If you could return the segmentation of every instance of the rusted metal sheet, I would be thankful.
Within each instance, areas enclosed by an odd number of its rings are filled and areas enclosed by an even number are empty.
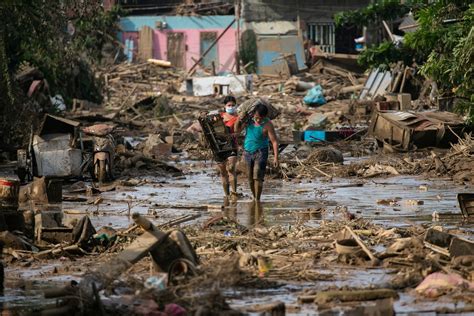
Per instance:
[[[395,149],[404,150],[409,150],[413,148],[432,147],[441,147],[448,146],[450,142],[456,142],[457,140],[455,133],[459,135],[465,127],[461,118],[452,113],[444,112],[421,113],[393,111],[375,111],[373,114],[369,131],[377,140],[388,144]]]

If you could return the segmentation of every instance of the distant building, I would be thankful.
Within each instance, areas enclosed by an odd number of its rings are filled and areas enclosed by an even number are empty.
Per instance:
[[[358,9],[369,5],[370,0],[343,0],[323,1],[299,0],[295,1],[279,0],[232,0],[218,1],[166,0],[162,1],[144,0],[105,0],[103,5],[107,8],[114,4],[120,4],[132,14],[121,19],[122,32],[120,38],[126,47],[127,55],[134,60],[146,57],[169,60],[174,66],[189,69],[201,55],[221,34],[236,16],[240,15],[240,33],[237,34],[237,22],[233,24],[200,63],[201,67],[209,68],[214,67],[216,71],[235,70],[237,50],[247,49],[246,44],[242,48],[236,38],[246,32],[254,42],[247,46],[256,47],[255,57],[252,62],[259,73],[281,73],[293,67],[299,70],[304,69],[306,60],[304,42],[317,43],[324,53],[356,53],[354,39],[360,36],[362,31],[361,27],[356,26],[346,29],[336,29],[333,18],[334,14],[344,11]],[[293,65],[287,67],[289,59]]]
[[[200,57],[234,20],[235,16],[130,16],[120,19],[120,25],[122,31],[119,37],[127,49],[131,49],[133,53],[132,60],[144,60],[151,58],[167,60],[171,62],[173,66],[185,69],[190,69]],[[229,29],[209,51],[201,62],[201,66],[210,69],[214,68],[218,72],[231,70],[235,65],[236,41],[236,22]]]

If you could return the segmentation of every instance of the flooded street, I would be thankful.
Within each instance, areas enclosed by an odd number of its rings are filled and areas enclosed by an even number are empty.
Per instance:
[[[264,225],[281,224],[293,224],[300,218],[293,213],[311,208],[326,208],[321,219],[332,219],[335,215],[334,211],[337,206],[344,207],[362,217],[380,223],[385,223],[389,226],[431,222],[433,212],[446,213],[460,213],[456,197],[458,193],[469,192],[469,186],[454,185],[452,181],[440,179],[427,180],[422,177],[412,176],[400,176],[366,179],[353,178],[335,179],[330,182],[321,179],[294,181],[266,180],[262,201],[262,208],[255,213],[247,184],[242,176],[239,180],[239,192],[242,196],[234,203],[227,205],[224,200],[219,176],[213,168],[202,163],[203,167],[199,172],[185,172],[184,176],[176,178],[157,178],[147,177],[135,179],[145,183],[132,187],[120,186],[118,190],[100,194],[104,201],[98,206],[72,202],[63,202],[63,210],[67,215],[89,213],[95,226],[99,227],[109,225],[115,228],[128,227],[132,222],[128,217],[128,201],[132,206],[131,211],[147,215],[156,215],[156,223],[162,223],[179,216],[195,213],[208,217],[223,209],[237,217],[243,225],[254,225],[258,216]],[[377,202],[383,200],[394,200],[393,205],[383,205]],[[412,201],[420,201],[420,205],[413,205]],[[310,220],[308,224],[317,224],[317,221]],[[186,169],[186,164],[178,166]],[[462,221],[454,219],[455,224]],[[99,215],[95,215],[98,209]]]
[[[456,197],[457,193],[469,191],[467,186],[456,186],[451,182],[440,179],[429,180],[414,176],[398,176],[368,179],[348,178],[325,181],[320,179],[295,181],[268,180],[265,185],[262,203],[257,205],[249,199],[249,191],[245,183],[239,186],[240,198],[235,202],[224,202],[219,177],[212,166],[203,162],[191,162],[177,166],[184,170],[184,176],[159,178],[152,177],[134,178],[138,186],[117,186],[116,190],[102,193],[99,206],[82,202],[64,201],[62,205],[66,222],[88,213],[95,227],[110,226],[117,229],[128,228],[133,222],[129,213],[140,212],[158,225],[186,215],[196,215],[197,219],[183,225],[201,224],[213,216],[223,214],[247,227],[271,227],[277,225],[289,228],[301,224],[311,227],[317,227],[324,221],[341,218],[341,209],[348,210],[357,216],[387,227],[407,227],[415,225],[431,224],[433,212],[445,213],[450,212],[459,213]],[[339,264],[334,265],[320,264],[316,261],[312,270],[319,276],[317,282],[288,282],[270,289],[227,289],[224,294],[232,306],[237,308],[250,303],[267,303],[278,300],[287,304],[287,315],[305,315],[315,313],[313,304],[298,304],[298,297],[302,292],[323,290],[335,286],[339,288],[350,287],[383,287],[389,284],[394,270],[383,268],[350,267]],[[60,263],[51,263],[41,267],[33,262],[31,266],[6,268],[6,285],[3,303],[6,308],[21,308],[35,304],[45,304],[55,302],[41,297],[41,289],[73,280],[80,280],[83,269],[63,270]],[[419,303],[414,295],[405,292],[394,304],[396,314],[428,312],[433,310],[433,305]],[[462,231],[473,231],[473,224],[463,224],[460,217],[434,223],[447,227],[456,226]],[[77,263],[88,269],[94,259],[88,257],[77,259]],[[453,308],[453,302],[440,300],[435,307]],[[75,198],[91,199],[85,195],[75,194]],[[315,217],[311,210],[322,210]],[[68,186],[64,186],[64,194],[68,196]],[[392,205],[384,205],[384,200],[390,200]],[[375,247],[380,253],[385,248]],[[415,204],[409,200],[423,201]],[[239,183],[245,182],[240,178]]]

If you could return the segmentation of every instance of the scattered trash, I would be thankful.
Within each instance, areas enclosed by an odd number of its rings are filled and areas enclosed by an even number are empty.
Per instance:
[[[147,279],[146,280],[144,284],[145,288],[149,289],[160,290],[165,290],[168,277],[169,276],[165,273],[164,273],[160,275],[162,276],[152,276]]]
[[[306,95],[303,100],[305,104],[312,105],[321,105],[326,104],[326,99],[324,98],[323,91],[321,85],[316,85],[316,86],[310,89]]]
[[[429,275],[417,286],[415,290],[418,294],[431,298],[435,298],[440,296],[446,293],[446,292],[456,290],[461,292],[466,290],[470,291],[474,291],[474,283],[468,281],[464,279],[458,275],[453,273],[448,274],[439,272],[436,272]]]

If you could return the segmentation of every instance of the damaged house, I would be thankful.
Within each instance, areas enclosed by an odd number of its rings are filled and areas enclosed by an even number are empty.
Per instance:
[[[237,70],[238,64],[236,60],[238,51],[247,71],[254,71],[260,74],[268,74],[295,73],[306,68],[305,41],[318,44],[323,52],[331,54],[342,53],[346,54],[355,53],[354,40],[361,32],[354,26],[350,29],[336,29],[333,17],[338,12],[357,9],[367,5],[370,1],[297,1],[293,2],[283,1],[250,0],[232,1],[201,1],[197,4],[193,1],[142,1],[108,0],[103,3],[106,8],[118,3],[131,14],[123,18],[120,24],[122,31],[118,36],[124,47],[124,51],[129,61],[145,60],[151,58],[170,61],[174,67],[191,70],[197,62],[201,67],[216,73]]]
[[[356,27],[336,29],[333,17],[337,13],[342,11],[353,10],[367,6],[371,1],[302,1],[292,1],[242,0],[241,18],[244,22],[244,30],[242,42],[245,46],[244,37],[255,38],[257,50],[257,57],[255,61],[257,65],[257,73],[266,74],[280,74],[288,63],[288,72],[293,73],[297,71],[292,69],[296,67],[298,71],[306,68],[305,61],[306,61],[304,41],[318,44],[322,52],[329,54],[347,54],[356,53],[353,40],[358,37],[361,31]],[[254,33],[254,36],[247,36],[246,32]]]
[[[230,71],[235,65],[236,39],[236,30],[235,16],[129,16],[121,19],[120,24],[122,32],[118,35],[125,47],[125,52],[130,61],[145,60],[152,58],[170,61],[174,67],[190,70],[196,62],[205,51],[210,49],[201,62],[201,67],[213,69],[217,72]],[[210,46],[219,38],[216,45]]]

